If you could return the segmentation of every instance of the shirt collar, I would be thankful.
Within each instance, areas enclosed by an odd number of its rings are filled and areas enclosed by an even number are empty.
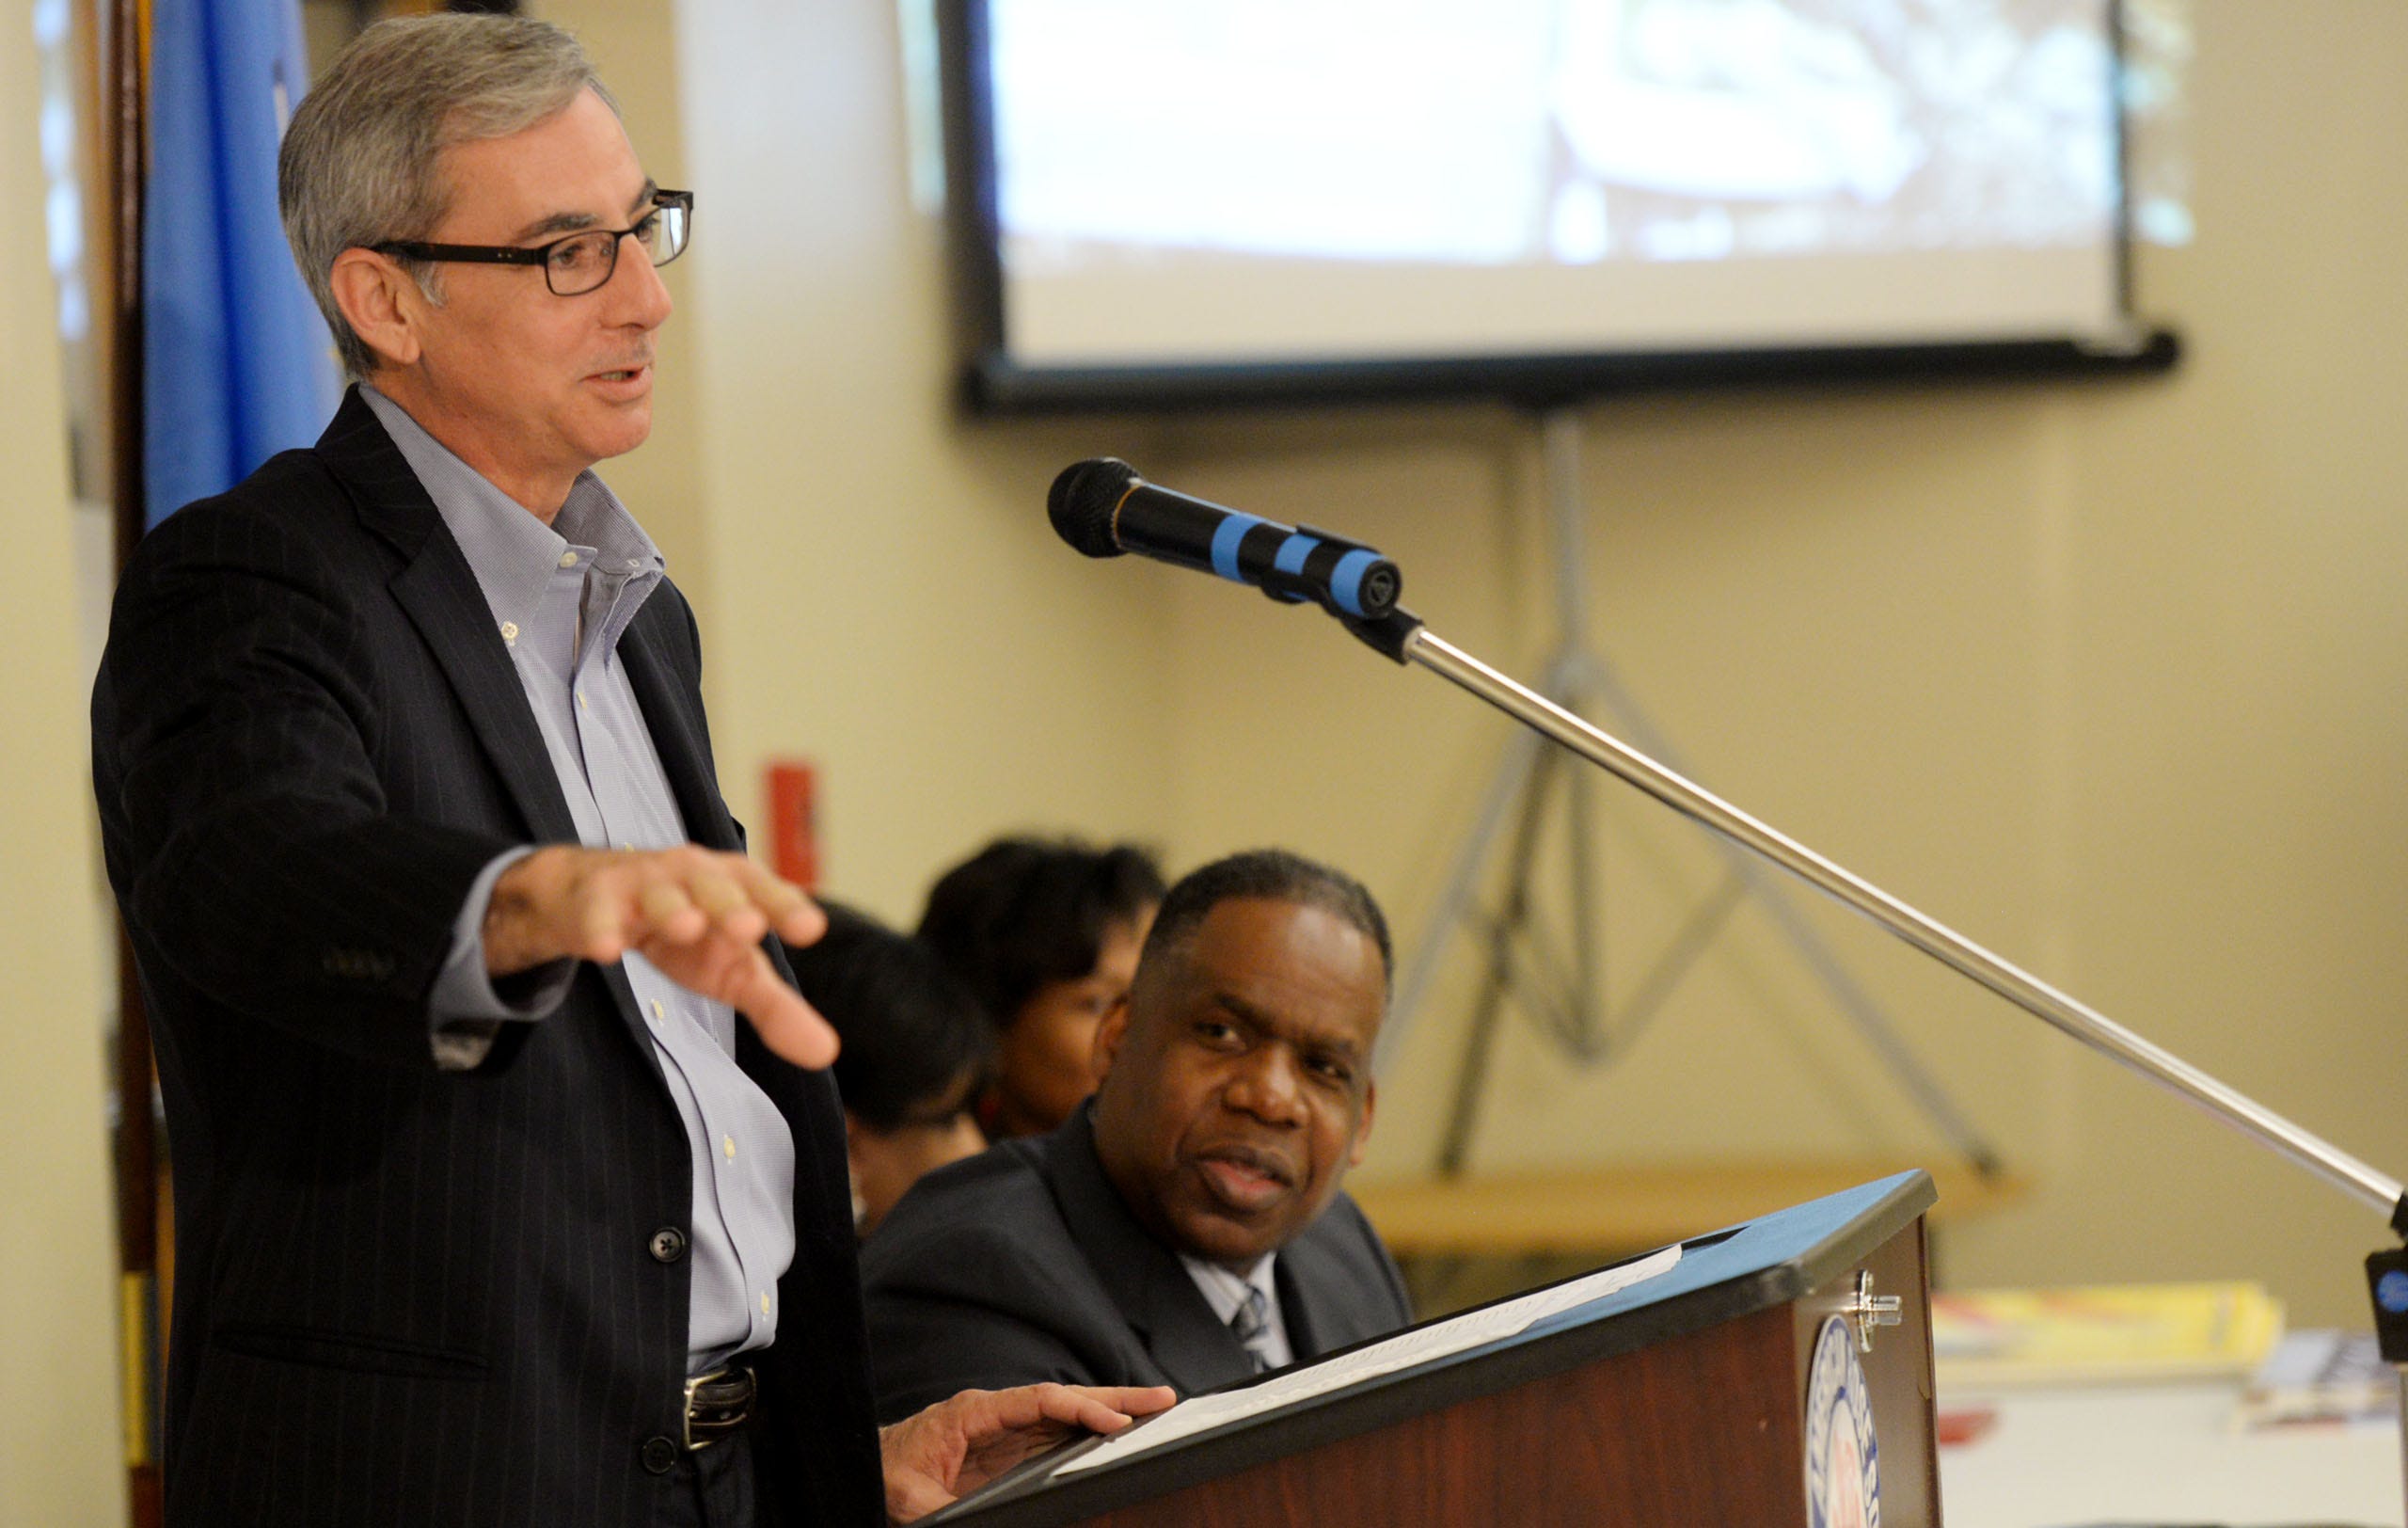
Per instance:
[[[626,509],[591,470],[579,473],[552,525],[547,526],[437,440],[402,406],[364,382],[358,389],[425,490],[463,552],[498,623],[528,624],[563,554],[574,546],[584,548],[609,575],[620,577],[664,574],[665,560]]]
[[[1274,1277],[1276,1251],[1265,1254],[1242,1275],[1221,1265],[1182,1252],[1180,1259],[1223,1325],[1229,1323],[1245,1301],[1248,1287],[1259,1290],[1265,1296],[1266,1311],[1277,1311],[1278,1301]]]

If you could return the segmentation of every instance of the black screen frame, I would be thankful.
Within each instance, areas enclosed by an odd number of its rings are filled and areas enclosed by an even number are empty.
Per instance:
[[[2132,322],[2124,336],[1840,345],[1587,351],[1150,365],[1030,366],[1012,359],[1007,344],[987,0],[937,0],[938,47],[943,110],[949,244],[962,405],[978,416],[1043,415],[1432,401],[1489,401],[1534,410],[1560,407],[1594,398],[1654,392],[1886,383],[1972,383],[2126,376],[2167,373],[2181,358],[2180,337],[2170,327]],[[2115,255],[2117,305],[2129,318],[2133,313],[2131,226],[2126,120],[2119,110],[2115,125],[2119,195]],[[2120,70],[2125,48],[2120,0],[2109,5],[2111,42]]]

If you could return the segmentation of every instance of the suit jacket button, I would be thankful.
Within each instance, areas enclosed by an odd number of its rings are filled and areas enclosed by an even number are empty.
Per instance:
[[[677,1228],[671,1226],[655,1231],[649,1241],[649,1250],[655,1259],[663,1264],[673,1264],[683,1256],[688,1244],[686,1235]]]
[[[657,1436],[645,1440],[641,1449],[641,1457],[644,1470],[655,1474],[665,1474],[673,1469],[679,1451],[678,1444],[667,1436]]]

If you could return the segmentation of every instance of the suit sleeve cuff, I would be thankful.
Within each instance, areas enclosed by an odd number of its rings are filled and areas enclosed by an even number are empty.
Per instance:
[[[486,974],[482,928],[495,884],[510,867],[535,852],[530,845],[506,851],[487,863],[470,885],[453,923],[451,947],[429,995],[430,1044],[438,1068],[467,1071],[483,1062],[502,1022],[534,1022],[556,1009],[564,998],[576,966],[574,960],[561,959],[497,980]]]

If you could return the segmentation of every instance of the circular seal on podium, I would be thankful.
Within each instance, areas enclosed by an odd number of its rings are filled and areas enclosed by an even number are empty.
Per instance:
[[[1809,1528],[1878,1528],[1880,1520],[1877,1444],[1869,1393],[1849,1324],[1836,1314],[1824,1322],[1815,1344],[1808,1380],[1805,1419],[1805,1470]]]

